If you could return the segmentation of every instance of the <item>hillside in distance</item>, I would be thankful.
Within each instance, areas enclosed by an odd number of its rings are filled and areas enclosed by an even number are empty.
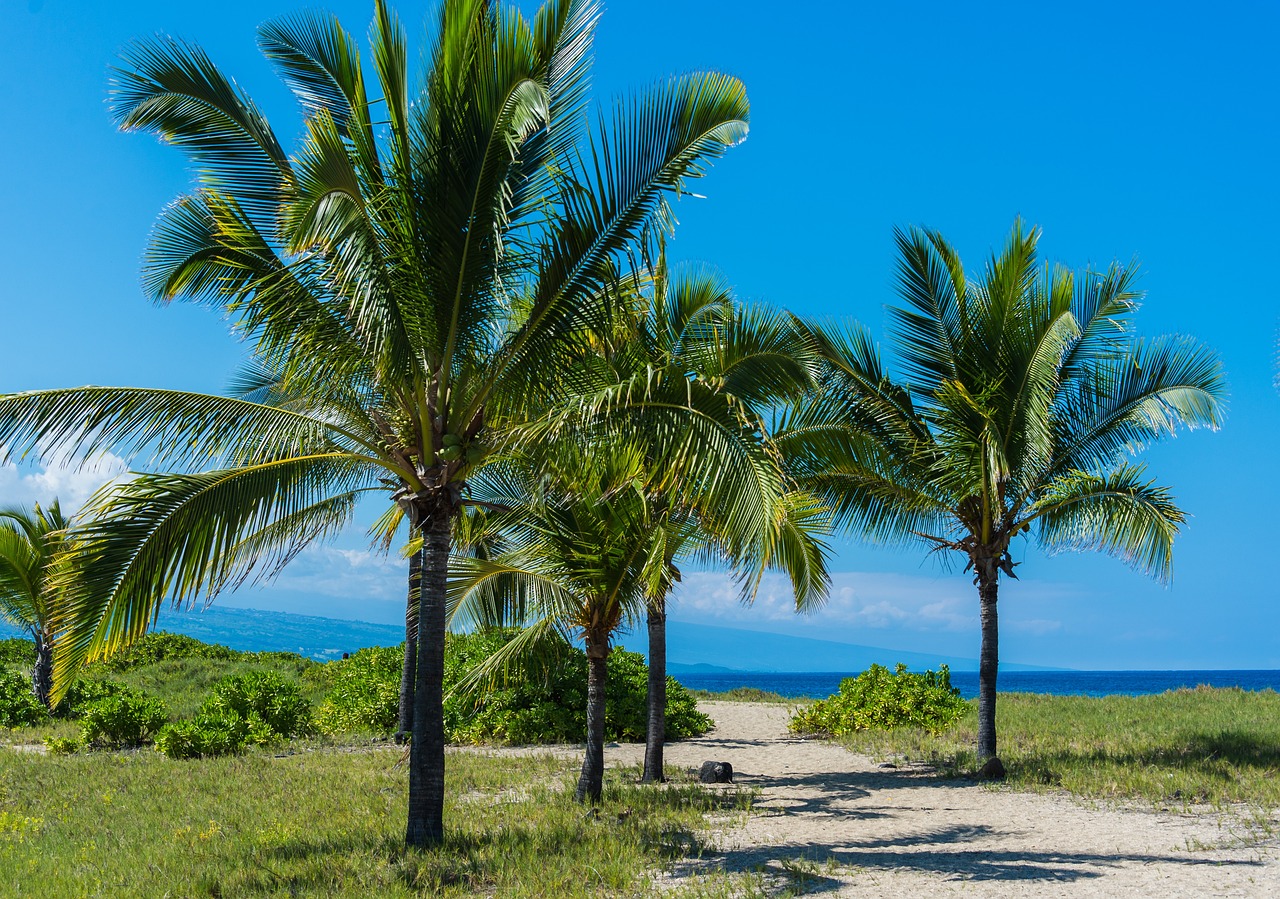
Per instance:
[[[947,664],[954,671],[977,671],[977,659],[939,655],[671,620],[668,629],[668,669],[673,673],[722,673],[738,671],[777,672],[857,672],[876,662],[889,667],[902,662],[915,671]],[[184,633],[206,642],[222,644],[238,650],[289,651],[321,661],[333,659],[367,646],[391,646],[403,641],[403,626],[295,614],[285,612],[213,606],[203,610],[177,611],[165,607],[155,629]],[[631,651],[647,653],[647,639],[643,626],[620,636],[617,644]],[[1061,670],[1001,661],[1001,671]],[[21,635],[0,619],[0,637]]]

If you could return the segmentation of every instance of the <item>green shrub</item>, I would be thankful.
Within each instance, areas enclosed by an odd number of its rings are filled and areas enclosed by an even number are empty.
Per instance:
[[[48,736],[44,738],[43,742],[47,749],[52,754],[73,754],[84,748],[80,740],[76,738],[64,738]]]
[[[265,671],[253,671],[248,673],[226,677],[214,686],[212,693],[201,706],[200,714],[213,718],[238,717],[246,720],[257,719],[271,731],[282,737],[290,737],[310,729],[311,708],[302,696],[298,685],[275,672]]]
[[[0,670],[0,727],[12,728],[37,725],[46,722],[49,716],[48,710],[33,696],[30,680],[15,671]]]
[[[34,664],[35,650],[35,645],[32,640],[24,638],[10,638],[0,640],[0,666],[7,665],[17,665],[29,668]]]
[[[463,694],[454,687],[515,635],[515,631],[490,631],[482,633],[446,636],[444,682],[444,722],[447,739],[456,743],[500,743],[521,744],[579,742],[585,738],[587,663],[584,651],[562,641],[554,644],[535,659],[513,669],[480,694]],[[404,648],[400,647],[362,649],[346,660],[327,663],[324,675],[315,674],[333,686],[316,712],[316,724],[324,733],[388,732],[398,723],[399,690]],[[640,655],[615,649],[609,659],[609,684],[606,695],[606,737],[613,740],[642,740],[646,729],[647,668]],[[711,725],[710,719],[698,712],[693,697],[673,678],[668,678],[667,739],[681,739],[705,732]]]
[[[951,686],[948,667],[944,665],[936,672],[911,673],[900,663],[892,674],[885,666],[874,665],[856,677],[843,679],[838,693],[797,712],[788,725],[792,732],[840,736],[863,730],[915,727],[937,734],[954,724],[965,712],[968,704],[961,698],[959,691]]]
[[[145,635],[133,644],[118,651],[100,663],[106,669],[116,672],[128,671],[168,659],[204,658],[226,661],[237,659],[241,655],[228,647],[216,644],[208,644],[186,635],[163,632],[153,632]]]
[[[328,734],[351,733],[375,733],[391,731],[397,724],[399,696],[404,650],[403,644],[399,647],[372,647],[361,649],[348,658],[327,663],[317,679],[330,684],[330,690],[316,712],[315,723],[320,730]]]
[[[290,669],[296,676],[304,677],[313,671],[324,668],[324,664],[293,652],[281,651],[247,651],[238,653],[238,657],[243,663],[267,665],[279,669]]]
[[[95,680],[77,679],[72,683],[63,699],[54,710],[54,715],[59,718],[78,719],[88,706],[100,700],[123,693],[130,692],[128,687],[118,682],[107,680]]]
[[[641,654],[614,649],[608,659],[608,683],[606,693],[606,729],[611,739],[632,740],[644,740],[647,730],[647,708],[648,668]],[[711,719],[697,710],[696,699],[672,677],[668,675],[666,686],[667,700],[665,718],[665,735],[668,740],[679,740],[704,733],[712,727]],[[582,727],[585,733],[585,710]]]
[[[87,746],[114,748],[137,746],[149,741],[165,725],[168,715],[165,705],[160,699],[141,692],[124,691],[86,705],[81,715],[82,739]]]
[[[235,713],[202,712],[193,719],[169,724],[162,728],[155,738],[155,748],[171,759],[178,759],[234,754],[240,752],[246,745],[267,745],[281,738],[263,720],[254,715],[246,717]]]

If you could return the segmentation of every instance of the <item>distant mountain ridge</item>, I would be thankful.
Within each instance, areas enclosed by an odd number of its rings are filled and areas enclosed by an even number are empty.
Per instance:
[[[744,672],[860,672],[874,662],[891,667],[900,662],[917,671],[947,663],[953,671],[977,671],[977,659],[939,655],[671,620],[668,629],[668,669],[673,673],[706,674]],[[195,611],[162,610],[156,629],[183,633],[206,642],[222,644],[238,650],[287,651],[324,661],[367,646],[393,646],[403,641],[403,626],[303,615],[294,613],[217,606]],[[647,653],[647,638],[642,628],[621,637],[618,644],[635,652]],[[1002,671],[1041,671],[1064,670],[1001,661]],[[0,637],[21,635],[18,631],[0,620]]]
[[[978,671],[978,659],[909,651],[703,624],[670,619],[668,623],[667,667],[673,673],[793,672],[860,672],[874,663],[891,667],[901,662],[914,670],[935,669],[944,663],[954,671]],[[647,648],[647,638],[642,632],[623,636],[619,642],[631,651],[644,652]],[[1001,661],[1002,671],[1054,671],[1063,669]]]

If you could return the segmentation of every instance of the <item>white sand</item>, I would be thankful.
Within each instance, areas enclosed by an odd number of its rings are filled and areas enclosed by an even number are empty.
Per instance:
[[[786,707],[744,703],[702,703],[718,726],[703,738],[667,745],[667,764],[693,767],[708,759],[732,763],[737,783],[760,790],[757,808],[744,825],[715,835],[719,852],[674,873],[672,886],[720,866],[726,871],[781,870],[784,862],[811,873],[807,889],[822,896],[1167,896],[1280,897],[1280,864],[1274,835],[1258,839],[1239,814],[1188,814],[1118,809],[1080,802],[1063,795],[1030,794],[965,782],[938,781],[915,769],[881,769],[874,761],[825,742],[797,740],[786,732]],[[606,749],[606,764],[635,764],[643,759],[643,745],[626,744]]]

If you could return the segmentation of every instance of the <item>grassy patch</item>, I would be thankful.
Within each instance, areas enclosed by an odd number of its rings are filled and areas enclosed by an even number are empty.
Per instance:
[[[0,750],[0,894],[29,897],[128,896],[469,896],[479,893],[509,897],[631,895],[644,889],[646,873],[700,853],[708,815],[736,814],[749,808],[751,793],[710,791],[672,770],[676,782],[665,788],[635,786],[636,771],[609,771],[603,805],[593,814],[571,800],[575,761],[545,756],[496,756],[452,751],[448,758],[447,846],[421,855],[401,848],[408,778],[395,750],[345,752],[331,749],[277,756],[270,754],[174,762],[152,751],[59,756]]]
[[[747,702],[798,704],[808,703],[809,700],[787,698],[775,692],[767,691],[751,687],[739,687],[726,691],[720,692],[692,689],[687,691],[698,700],[703,701]]]
[[[1280,806],[1280,694],[1229,689],[1199,688],[1138,697],[1114,696],[1100,698],[1001,693],[997,707],[1000,756],[1009,771],[1008,783],[1022,789],[1062,789],[1083,797],[1146,800],[1156,804],[1201,804],[1248,803],[1271,807]],[[978,767],[974,749],[977,731],[976,703],[954,729],[934,737],[918,729],[861,732],[842,739],[848,748],[880,757],[895,756],[932,763],[951,776],[971,775]]]

